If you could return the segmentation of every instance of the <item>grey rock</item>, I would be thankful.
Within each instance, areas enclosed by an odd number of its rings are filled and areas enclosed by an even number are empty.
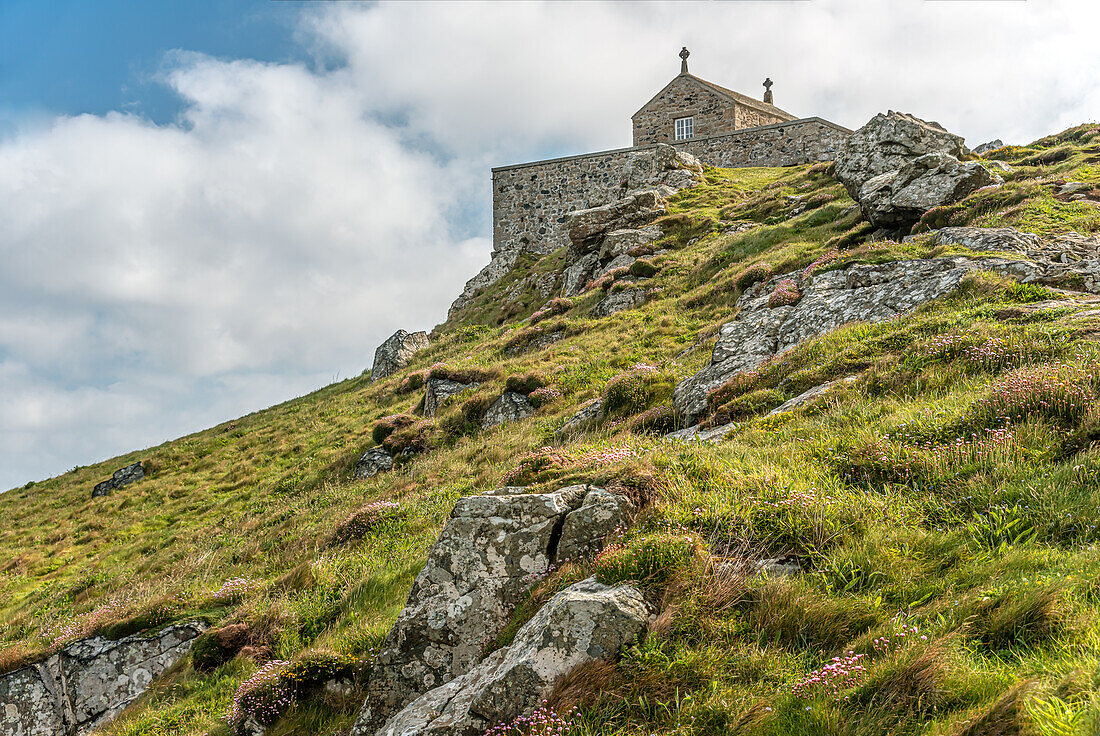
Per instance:
[[[194,640],[206,627],[198,622],[168,626],[156,634],[137,634],[115,641],[98,636],[77,641],[46,660],[0,676],[0,736],[72,736],[85,734],[114,718],[131,703],[158,677],[186,654]]]
[[[943,153],[957,158],[964,155],[966,150],[961,137],[950,133],[934,122],[929,122],[904,113],[890,111],[885,114],[878,114],[848,138],[836,156],[835,176],[858,202],[860,191],[866,182],[875,177],[899,169],[908,162],[929,153]]]
[[[558,438],[568,437],[593,426],[603,419],[605,415],[603,401],[602,399],[597,399],[582,407],[559,428],[555,433]]]
[[[793,346],[841,325],[857,321],[878,322],[890,319],[954,291],[966,275],[978,270],[992,270],[1022,281],[1033,281],[1058,268],[1068,268],[1013,258],[956,256],[943,258],[910,260],[873,265],[861,264],[813,275],[802,284],[803,298],[795,305],[768,308],[768,298],[778,282],[788,277],[778,276],[741,296],[737,306],[737,318],[721,327],[709,366],[679,383],[674,391],[673,403],[679,415],[691,425],[705,414],[708,394],[738,372],[750,370]]]
[[[600,260],[605,262],[625,254],[632,249],[655,241],[661,238],[663,234],[662,229],[654,224],[640,228],[620,229],[609,232],[604,236],[599,253]]]
[[[621,311],[639,306],[646,301],[646,292],[642,289],[627,289],[622,291],[608,293],[596,306],[593,311],[594,317],[606,317]]]
[[[108,495],[113,491],[137,481],[144,477],[144,469],[141,462],[137,462],[115,471],[110,479],[100,482],[93,487],[92,498]]]
[[[448,398],[468,389],[475,388],[480,384],[475,382],[469,383],[459,383],[448,379],[432,378],[425,382],[423,413],[425,417],[433,417]]]
[[[359,718],[360,733],[368,733],[421,694],[468,672],[481,658],[487,644],[502,630],[518,600],[532,581],[547,572],[554,556],[556,540],[567,513],[580,504],[589,489],[579,484],[548,493],[529,493],[522,487],[509,487],[460,499],[425,565],[413,584],[408,601],[388,635],[367,683],[368,697]]]
[[[1004,147],[1005,144],[999,138],[979,145],[973,149],[973,153],[977,155],[983,155],[987,153],[998,149]]]
[[[736,421],[727,424],[711,428],[706,428],[696,425],[669,433],[663,436],[665,440],[696,441],[701,442],[716,443],[740,426]]]
[[[421,696],[392,718],[377,732],[378,736],[479,736],[492,725],[509,722],[519,716],[530,713],[550,694],[557,683],[576,667],[592,661],[615,659],[623,647],[637,641],[648,625],[652,613],[641,592],[629,585],[607,587],[590,578],[573,585],[556,595],[528,622],[518,631],[511,645],[494,653],[466,674]],[[373,732],[357,722],[352,736],[364,736]]]
[[[623,254],[614,258],[604,265],[599,268],[597,272],[597,276],[601,276],[609,272],[618,268],[629,268],[637,259],[631,256]]]
[[[523,394],[506,391],[490,406],[482,420],[482,427],[486,429],[523,419],[534,413],[535,409]]]
[[[556,554],[558,561],[586,559],[604,548],[607,537],[618,528],[627,526],[635,511],[634,504],[623,495],[611,493],[601,488],[593,488],[588,491],[581,506],[566,516]]]
[[[654,190],[643,190],[605,205],[571,212],[566,215],[566,225],[570,239],[575,247],[582,253],[592,250],[592,246],[598,244],[604,234],[613,230],[639,226],[648,223],[664,210],[664,198]]]
[[[906,162],[900,169],[882,174],[866,181],[856,197],[866,218],[872,223],[881,227],[894,227],[910,225],[918,220],[924,212],[932,208],[956,202],[980,187],[1003,182],[978,161],[961,162],[952,156],[940,153],[931,153]]]
[[[595,253],[588,253],[566,268],[563,275],[562,297],[571,297],[582,293],[590,280],[599,262],[599,256]]]
[[[368,449],[356,463],[355,472],[355,477],[364,479],[372,477],[380,472],[386,471],[391,469],[393,465],[393,457],[384,449],[380,447]]]
[[[371,375],[372,382],[391,375],[406,367],[415,353],[428,347],[430,343],[427,333],[422,331],[412,333],[399,329],[378,347],[375,352]]]
[[[789,400],[769,412],[767,416],[774,416],[788,412],[806,404],[815,399],[823,395],[835,387],[841,385],[854,383],[858,376],[848,376],[843,378],[828,382],[812,388]]]

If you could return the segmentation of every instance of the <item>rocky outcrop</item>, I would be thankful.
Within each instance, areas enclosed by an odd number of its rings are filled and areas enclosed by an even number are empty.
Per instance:
[[[851,134],[836,156],[835,176],[858,202],[860,190],[866,182],[875,177],[899,169],[905,164],[924,155],[933,153],[944,154],[959,158],[966,153],[963,138],[950,133],[937,124],[903,113],[891,111],[885,114],[878,114],[860,129]]]
[[[608,293],[593,309],[593,316],[598,317],[606,317],[621,311],[633,308],[644,303],[646,299],[646,292],[642,289],[626,289],[621,291]]]
[[[367,683],[367,699],[357,722],[356,733],[369,734],[407,704],[423,694],[469,672],[482,659],[490,642],[501,632],[518,601],[531,584],[549,571],[559,552],[559,540],[567,539],[571,549],[595,549],[606,534],[604,505],[612,502],[585,485],[573,485],[548,493],[530,493],[523,487],[508,487],[460,499],[440,537],[430,552],[427,563],[415,580],[407,602],[386,639]],[[571,524],[567,519],[592,496],[592,507],[583,512],[583,518]]]
[[[194,640],[206,628],[198,622],[169,626],[155,635],[137,634],[115,641],[97,636],[75,642],[46,660],[0,676],[0,736],[71,736],[84,734],[115,717],[141,694],[151,682],[185,656]]]
[[[603,399],[596,399],[583,406],[558,429],[555,433],[558,438],[568,437],[593,426],[604,419],[605,415]]]
[[[97,484],[93,487],[92,494],[92,498],[108,495],[113,491],[123,487],[143,478],[145,474],[143,466],[141,462],[137,462],[115,471],[111,478]]]
[[[355,468],[355,475],[357,478],[364,479],[372,477],[380,472],[386,471],[391,469],[394,461],[392,455],[384,449],[380,447],[368,449],[357,462]]]
[[[650,189],[635,193],[601,206],[571,212],[567,214],[565,223],[569,237],[574,247],[582,253],[589,251],[599,252],[599,248],[592,247],[602,243],[603,237],[612,230],[620,231],[624,229],[645,224],[651,221],[663,211],[664,199],[657,190]]]
[[[1003,182],[1000,178],[990,172],[981,161],[961,162],[952,156],[940,153],[931,153],[905,163],[900,169],[882,174],[865,182],[859,191],[857,198],[865,217],[876,226],[891,228],[910,225],[920,219],[922,214],[931,208],[955,202],[982,187]]]
[[[775,416],[795,410],[822,396],[837,387],[855,382],[858,376],[848,376],[841,379],[833,380],[812,388],[785,402],[769,412],[766,416]]]
[[[624,496],[612,493],[602,488],[591,488],[586,495],[581,506],[567,515],[561,531],[561,535],[556,554],[558,560],[578,560],[587,558],[602,550],[608,537],[618,529],[624,528],[628,525],[636,510],[634,504]]]
[[[377,732],[378,736],[432,735],[437,736],[479,736],[493,725],[508,722],[535,709],[552,691],[557,683],[576,667],[599,659],[614,660],[623,647],[637,641],[648,625],[652,612],[640,591],[629,585],[608,587],[590,578],[573,585],[556,595],[518,631],[512,644],[494,653],[467,673],[422,695],[394,716]],[[374,732],[357,724],[353,734],[363,736]]]
[[[405,368],[415,353],[428,347],[430,343],[427,333],[422,331],[412,333],[399,329],[376,349],[371,374],[371,381],[375,381],[393,374]]]
[[[1004,147],[1003,141],[999,139],[998,139],[981,144],[975,147],[972,152],[977,155],[982,155],[998,149]]]
[[[957,201],[979,188],[1002,181],[981,162],[962,162],[958,159],[967,153],[961,137],[949,133],[940,126],[906,114],[892,112],[879,114],[851,136],[837,156],[835,173],[871,223],[884,228],[900,228],[914,224],[928,209]]]
[[[523,419],[534,413],[535,408],[523,394],[506,391],[495,401],[490,406],[482,419],[482,427],[486,429]]]
[[[423,405],[423,416],[428,417],[434,416],[445,401],[449,398],[468,389],[475,388],[481,384],[476,382],[466,383],[460,383],[449,379],[439,378],[430,378],[425,383],[425,389]]]
[[[721,326],[709,366],[678,384],[674,392],[674,405],[679,415],[690,424],[705,414],[708,394],[738,372],[753,369],[769,358],[797,344],[846,323],[858,321],[878,322],[889,319],[954,291],[967,274],[980,270],[994,271],[1024,282],[1049,282],[1074,277],[1090,291],[1099,290],[1100,264],[1096,254],[1100,241],[1075,236],[1043,241],[1007,228],[983,231],[977,228],[950,228],[933,235],[933,242],[951,242],[985,251],[1001,251],[1014,257],[952,257],[899,261],[875,265],[861,264],[813,275],[801,283],[802,298],[792,305],[769,306],[770,295],[779,283],[791,277],[778,276],[745,293],[737,303],[738,318]]]

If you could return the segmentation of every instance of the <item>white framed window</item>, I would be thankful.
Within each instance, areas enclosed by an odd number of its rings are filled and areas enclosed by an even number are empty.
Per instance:
[[[691,116],[674,119],[674,128],[675,140],[682,140],[689,139],[694,137],[694,118]]]

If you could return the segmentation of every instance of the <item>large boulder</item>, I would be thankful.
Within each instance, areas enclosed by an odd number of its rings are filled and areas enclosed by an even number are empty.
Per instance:
[[[982,155],[1001,148],[1005,145],[1001,139],[995,139],[995,140],[984,143],[977,146],[973,149],[973,153],[977,155]]]
[[[582,502],[588,489],[580,484],[548,493],[528,493],[523,487],[509,487],[460,499],[424,567],[415,580],[406,605],[387,637],[367,684],[368,697],[358,722],[376,727],[416,697],[469,671],[481,659],[485,648],[500,631],[531,580],[547,572],[554,559],[558,531],[567,514]]]
[[[836,156],[835,175],[857,201],[861,189],[867,181],[882,174],[900,169],[905,163],[930,153],[942,153],[958,158],[966,154],[963,138],[950,133],[937,124],[903,113],[891,111],[885,114],[878,114],[848,138]]]
[[[629,229],[620,229],[609,232],[603,238],[599,253],[600,260],[606,262],[623,255],[635,248],[652,242],[661,238],[663,234],[661,228],[655,225],[649,225],[644,227]]]
[[[368,450],[364,453],[356,463],[355,472],[355,477],[363,479],[372,477],[380,472],[386,471],[392,468],[394,460],[390,453],[380,447],[376,447]]]
[[[423,406],[423,416],[428,417],[434,416],[445,401],[449,398],[468,389],[475,388],[481,384],[476,382],[466,383],[460,383],[449,379],[439,378],[431,378],[426,381]]]
[[[575,296],[583,292],[588,282],[594,274],[595,269],[599,264],[599,257],[597,253],[593,252],[583,255],[565,269],[563,277],[562,297],[569,297]]]
[[[197,622],[169,626],[154,634],[135,634],[116,641],[97,636],[78,641],[43,661],[0,676],[0,736],[80,736],[109,721],[140,696],[150,683],[183,657],[205,627]]]
[[[535,408],[524,395],[514,392],[506,391],[490,406],[482,420],[482,427],[486,429],[523,419],[534,413]]]
[[[480,736],[493,725],[506,723],[531,712],[551,693],[558,682],[578,666],[598,660],[615,660],[623,647],[637,641],[647,628],[652,612],[641,592],[628,584],[609,588],[591,577],[573,585],[556,595],[518,631],[511,645],[494,653],[466,674],[421,696],[395,715],[377,732],[378,736]],[[364,736],[375,732],[357,723],[352,736]]]
[[[374,381],[391,375],[406,367],[415,353],[429,346],[430,342],[426,332],[416,332],[412,333],[399,329],[376,349],[370,379]]]
[[[624,289],[626,290],[608,293],[593,309],[593,317],[606,317],[621,311],[639,306],[646,301],[646,293],[644,289]]]
[[[1014,258],[956,256],[941,258],[898,261],[881,264],[859,264],[810,276],[801,285],[802,298],[794,304],[773,306],[768,303],[777,285],[790,277],[781,275],[744,294],[737,303],[737,319],[721,326],[709,366],[678,384],[674,391],[673,403],[678,415],[691,424],[706,414],[708,395],[735,374],[756,368],[769,358],[838,326],[857,321],[879,322],[893,318],[954,291],[966,275],[980,270],[995,271],[1023,281],[1032,281],[1042,278],[1055,265]]]
[[[857,198],[865,217],[872,223],[881,227],[893,227],[908,226],[920,219],[921,215],[931,208],[958,201],[977,189],[1003,181],[978,161],[961,162],[955,157],[940,153],[930,153],[907,162],[899,169],[876,176],[863,184]]]
[[[137,462],[115,471],[110,478],[95,485],[92,492],[92,498],[108,495],[113,491],[137,481],[144,477],[144,468],[141,462]]]
[[[618,529],[627,527],[635,511],[635,506],[626,496],[612,493],[602,488],[591,488],[586,495],[580,507],[566,516],[556,554],[559,560],[580,560],[599,552],[604,548],[606,539]]]
[[[565,216],[565,225],[574,248],[581,254],[587,253],[599,244],[604,234],[613,230],[639,226],[649,223],[664,211],[664,199],[656,190],[642,190],[607,204],[591,208],[572,211]]]

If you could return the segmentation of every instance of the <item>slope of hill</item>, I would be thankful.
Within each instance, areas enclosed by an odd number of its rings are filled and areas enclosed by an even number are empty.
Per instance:
[[[561,269],[564,253],[528,260],[440,327],[406,371],[373,383],[363,376],[196,434],[0,494],[0,671],[11,670],[81,636],[101,631],[112,637],[197,617],[238,636],[223,658],[208,639],[101,733],[118,735],[231,733],[224,719],[241,684],[270,660],[290,662],[267,702],[272,734],[336,734],[352,726],[362,700],[363,677],[457,498],[510,483],[550,489],[579,482],[621,489],[645,508],[599,558],[566,563],[533,585],[509,632],[554,593],[593,573],[606,582],[637,579],[660,613],[641,642],[625,650],[618,664],[586,667],[558,689],[550,704],[570,734],[1065,733],[1100,722],[1100,554],[1095,549],[1100,523],[1100,302],[1075,278],[1039,286],[978,270],[951,294],[885,323],[852,323],[806,341],[714,392],[703,424],[732,426],[719,443],[668,441],[673,387],[705,366],[720,326],[732,318],[742,295],[774,274],[813,275],[861,264],[976,253],[960,245],[935,243],[926,231],[950,225],[1009,227],[1043,236],[1100,231],[1100,207],[1094,199],[1065,196],[1066,180],[1100,188],[1100,127],[1082,126],[1028,145],[988,153],[1011,166],[1004,183],[927,214],[907,241],[869,241],[870,228],[827,166],[705,171],[703,184],[675,195],[659,220],[664,235],[628,273],[614,273],[548,313],[529,275]],[[536,393],[533,417],[484,430],[479,416],[506,387]],[[415,416],[425,372],[481,384],[450,399],[432,419]],[[357,480],[353,467],[363,451],[383,440],[399,457],[392,471]],[[93,484],[140,459],[147,477],[108,496],[89,498]],[[594,306],[628,284],[648,292],[646,304],[598,319]],[[601,397],[607,415],[568,436],[555,432],[584,405]],[[792,410],[771,415],[782,403],[834,380],[830,390]],[[335,677],[344,687],[316,687]]]

